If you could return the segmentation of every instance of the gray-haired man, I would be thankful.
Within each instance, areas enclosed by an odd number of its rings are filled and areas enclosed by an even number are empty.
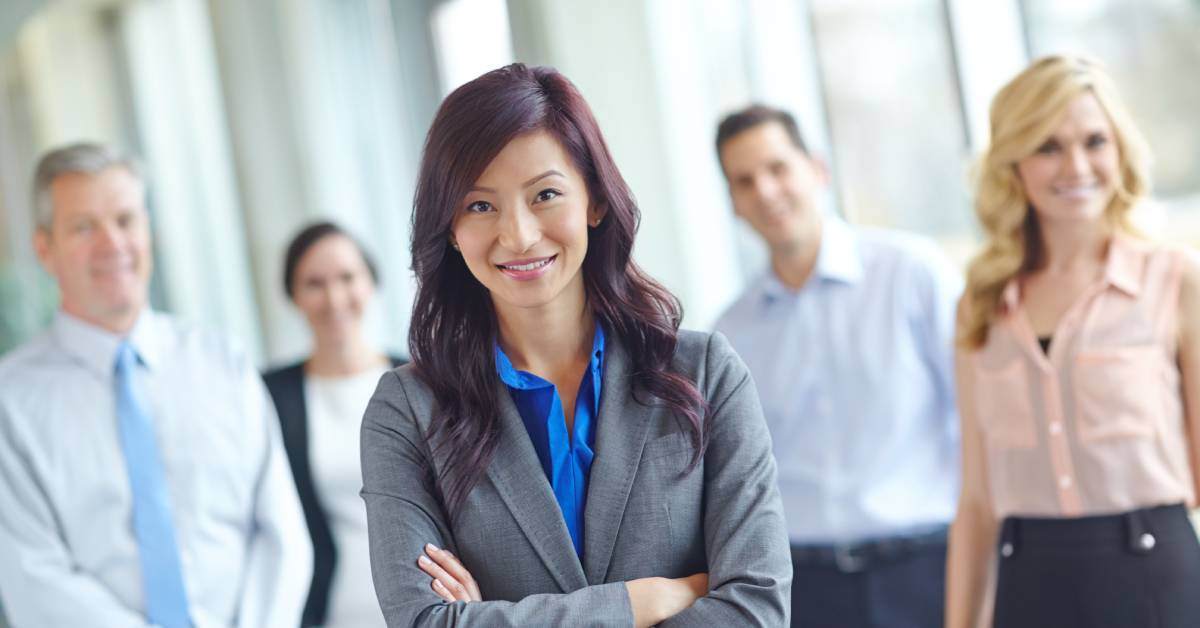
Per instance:
[[[311,568],[311,550],[269,402],[253,365],[219,338],[184,326],[146,305],[152,259],[144,183],[134,163],[103,146],[80,143],[49,152],[40,162],[34,181],[38,223],[33,239],[40,261],[57,282],[62,304],[49,330],[0,360],[0,557],[0,598],[15,626],[298,626]]]

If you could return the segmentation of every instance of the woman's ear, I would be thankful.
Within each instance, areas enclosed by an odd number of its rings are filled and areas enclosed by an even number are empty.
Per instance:
[[[607,213],[607,205],[597,203],[590,206],[588,212],[588,223],[590,227],[595,228],[599,227]]]

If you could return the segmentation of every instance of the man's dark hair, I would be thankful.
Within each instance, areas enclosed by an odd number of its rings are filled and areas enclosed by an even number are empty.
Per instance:
[[[800,149],[804,154],[808,155],[808,150],[801,134],[795,118],[786,111],[760,104],[754,104],[725,116],[718,126],[715,143],[718,159],[723,145],[735,136],[751,128],[770,122],[777,122],[783,127],[796,147]]]

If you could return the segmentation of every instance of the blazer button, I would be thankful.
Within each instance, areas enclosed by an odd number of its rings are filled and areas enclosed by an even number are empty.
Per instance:
[[[1145,551],[1150,551],[1156,546],[1156,539],[1151,533],[1143,533],[1138,539],[1138,544],[1139,548]]]
[[[1002,545],[1000,552],[1003,558],[1007,558],[1011,557],[1014,552],[1014,547],[1012,543],[1007,542]]]

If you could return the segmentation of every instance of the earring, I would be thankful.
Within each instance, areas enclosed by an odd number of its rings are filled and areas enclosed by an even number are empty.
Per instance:
[[[452,248],[456,251],[462,252],[461,251],[460,246],[455,241],[451,241],[450,243]]]

